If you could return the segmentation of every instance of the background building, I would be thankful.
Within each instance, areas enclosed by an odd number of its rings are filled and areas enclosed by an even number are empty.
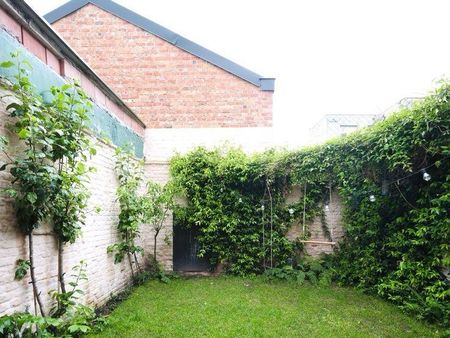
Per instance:
[[[327,140],[331,139],[335,137],[347,134],[356,130],[370,125],[383,118],[383,115],[379,114],[327,114],[318,121],[310,130],[310,143],[315,144],[322,143]]]

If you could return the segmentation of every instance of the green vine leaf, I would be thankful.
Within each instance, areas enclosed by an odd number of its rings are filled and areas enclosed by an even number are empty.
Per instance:
[[[16,263],[15,279],[18,280],[22,280],[26,275],[30,267],[30,263],[28,260],[19,259]]]
[[[1,62],[0,65],[1,68],[10,68],[14,66],[15,64],[14,62],[10,61],[3,61],[5,62]]]
[[[26,129],[21,129],[17,134],[20,139],[22,140],[26,139],[30,136],[30,132]]]

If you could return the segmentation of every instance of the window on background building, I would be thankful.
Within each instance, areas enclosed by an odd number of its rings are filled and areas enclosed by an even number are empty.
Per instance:
[[[357,129],[358,127],[358,125],[340,125],[341,133],[341,135],[345,135]]]

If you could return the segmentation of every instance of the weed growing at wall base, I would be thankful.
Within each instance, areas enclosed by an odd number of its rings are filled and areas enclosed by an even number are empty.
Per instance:
[[[54,302],[53,306],[48,317],[35,315],[28,313],[16,313],[0,317],[0,336],[5,338],[26,337],[74,337],[72,338],[84,337],[89,333],[101,331],[107,323],[105,318],[97,315],[93,308],[79,303],[78,300],[84,293],[79,287],[81,281],[87,281],[86,271],[86,263],[82,260],[78,265],[73,268],[72,280],[68,283],[71,289],[65,292],[59,292],[53,289],[49,292]]]

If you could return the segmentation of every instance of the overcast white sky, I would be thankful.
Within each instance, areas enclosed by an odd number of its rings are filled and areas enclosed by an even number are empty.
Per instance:
[[[381,113],[404,97],[425,95],[433,86],[433,82],[450,74],[449,16],[450,10],[450,0],[376,0],[371,1],[351,0],[278,1],[270,0],[231,0],[223,1],[199,0],[130,1],[116,0],[120,4],[266,77],[277,77],[274,98],[274,126],[280,137],[290,137],[297,142],[305,140],[310,127],[326,113]],[[66,2],[66,0],[26,0],[39,14],[44,14]]]

